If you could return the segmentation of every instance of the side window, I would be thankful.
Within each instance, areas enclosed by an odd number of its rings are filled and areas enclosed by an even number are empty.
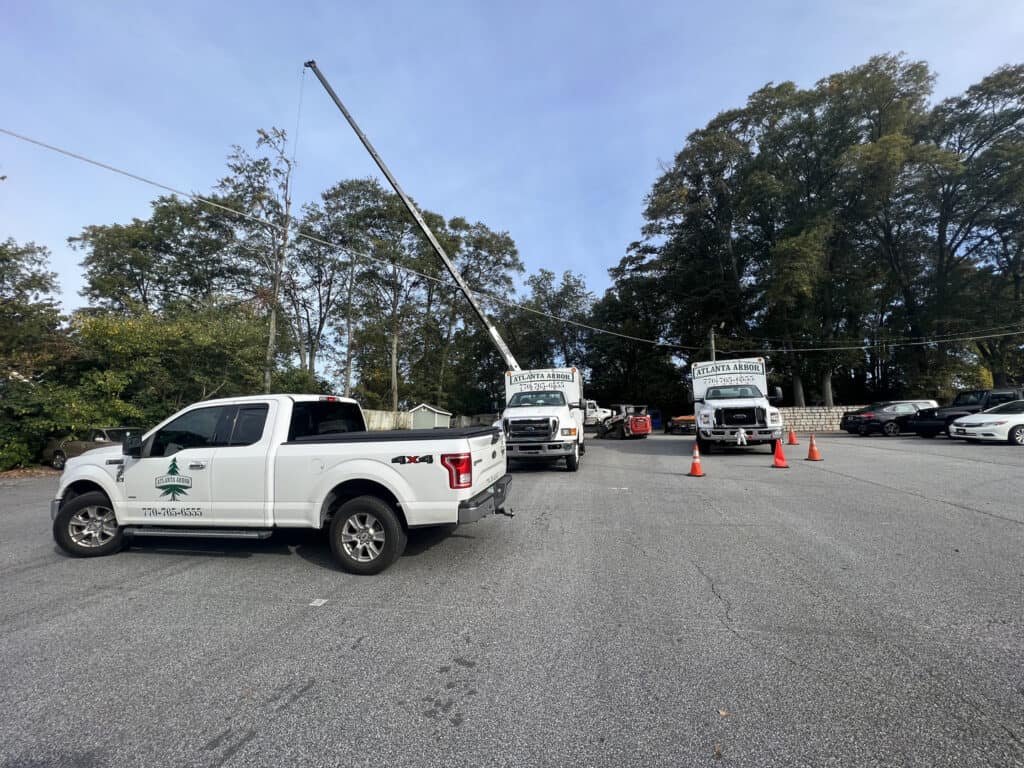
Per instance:
[[[988,403],[989,407],[1012,401],[1015,399],[1014,395],[1010,393],[999,393],[992,395]]]
[[[917,411],[917,407],[912,404],[899,404],[893,409],[897,413],[913,413]]]
[[[229,406],[217,406],[193,410],[170,422],[153,436],[149,455],[155,457],[170,456],[184,449],[210,447],[217,445],[218,426],[233,409]]]
[[[240,406],[235,417],[233,428],[228,444],[232,446],[245,446],[255,444],[261,440],[268,415],[268,405],[264,404]]]

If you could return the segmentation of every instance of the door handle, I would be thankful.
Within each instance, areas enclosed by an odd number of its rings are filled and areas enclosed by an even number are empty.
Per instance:
[[[199,461],[194,461],[189,463],[189,468],[195,470],[200,470],[206,468],[206,463]]]

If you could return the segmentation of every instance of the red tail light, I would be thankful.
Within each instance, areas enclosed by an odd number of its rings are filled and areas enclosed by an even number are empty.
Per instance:
[[[443,466],[447,468],[449,475],[449,484],[451,489],[457,489],[470,488],[472,485],[472,456],[468,453],[462,453],[458,454],[445,454],[441,456],[441,462]]]
[[[872,412],[861,413],[860,417],[866,419],[873,419],[875,418],[875,414],[876,413]]]

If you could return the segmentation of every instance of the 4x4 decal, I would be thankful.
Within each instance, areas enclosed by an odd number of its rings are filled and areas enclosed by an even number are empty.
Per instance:
[[[399,456],[392,458],[391,463],[404,465],[405,464],[432,464],[434,460],[433,455],[424,455],[422,456]]]

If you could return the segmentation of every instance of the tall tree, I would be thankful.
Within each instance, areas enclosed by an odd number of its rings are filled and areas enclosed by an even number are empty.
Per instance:
[[[255,153],[236,144],[228,157],[229,174],[219,182],[218,188],[231,203],[248,214],[250,218],[236,220],[235,253],[240,262],[248,267],[252,291],[267,309],[267,344],[264,358],[263,381],[265,392],[271,391],[279,340],[278,320],[281,303],[281,285],[289,250],[292,221],[291,215],[292,199],[291,185],[294,162],[287,154],[287,133],[280,128],[258,129]]]

